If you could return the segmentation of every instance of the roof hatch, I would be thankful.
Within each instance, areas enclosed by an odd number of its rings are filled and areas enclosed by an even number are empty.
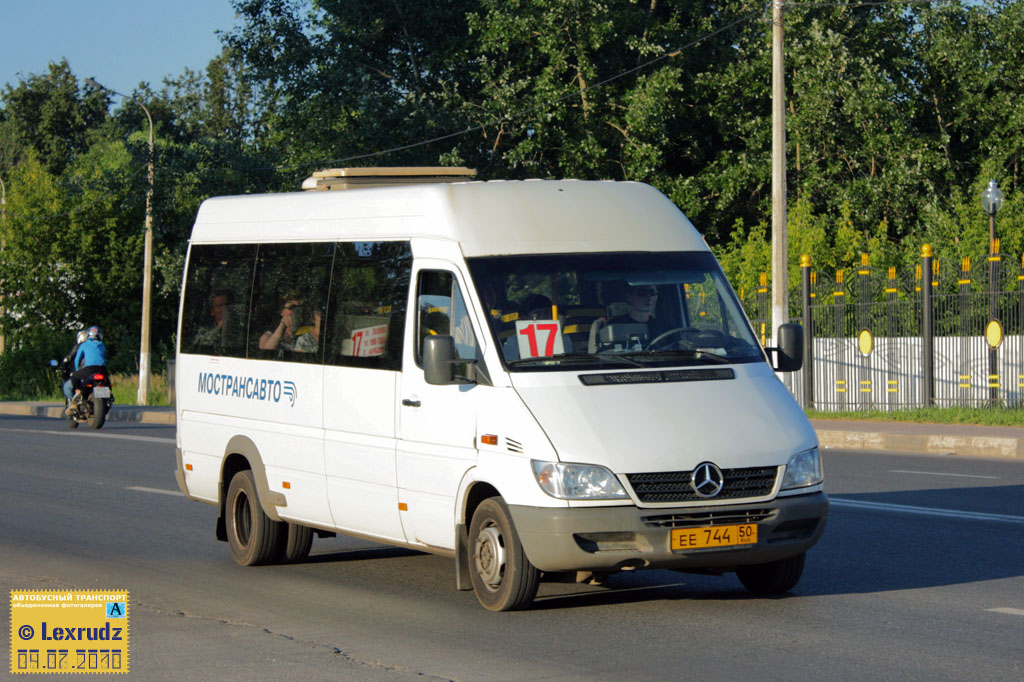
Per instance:
[[[445,183],[475,180],[476,170],[463,167],[366,167],[364,168],[350,168],[328,169],[317,171],[303,181],[302,190],[334,190],[364,188],[408,184]]]

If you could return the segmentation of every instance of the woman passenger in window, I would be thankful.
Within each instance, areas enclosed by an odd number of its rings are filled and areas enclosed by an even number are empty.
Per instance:
[[[320,333],[321,319],[321,311],[311,311],[298,295],[289,295],[282,298],[281,318],[274,331],[265,331],[259,341],[259,348],[265,350],[283,350],[312,353],[317,351]]]

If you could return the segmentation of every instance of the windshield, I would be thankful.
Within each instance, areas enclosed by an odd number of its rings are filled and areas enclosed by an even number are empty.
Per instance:
[[[490,330],[506,366],[510,371],[575,370],[613,365],[637,367],[707,365],[764,361],[764,357],[733,292],[712,255],[704,252],[671,253],[614,253],[511,256],[474,258],[467,261],[478,293],[488,314]]]

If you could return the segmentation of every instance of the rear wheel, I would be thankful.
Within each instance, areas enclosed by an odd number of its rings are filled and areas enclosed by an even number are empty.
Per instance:
[[[94,429],[99,429],[104,425],[106,414],[106,401],[102,398],[93,395],[91,399],[93,409],[90,419],[90,426]]]
[[[473,588],[480,603],[486,608],[493,611],[517,610],[529,606],[535,597],[539,582],[539,572],[528,560],[513,526],[507,506],[501,498],[493,497],[483,501],[473,515],[469,531],[470,575]]]
[[[287,523],[286,537],[283,543],[281,561],[285,563],[293,563],[302,561],[308,557],[310,551],[313,538],[313,529],[307,526],[291,523]]]
[[[775,595],[787,592],[794,588],[801,578],[805,563],[806,553],[801,553],[795,556],[778,561],[757,565],[741,566],[737,568],[737,575],[741,582],[750,592],[760,595]]]
[[[279,554],[284,537],[284,528],[283,523],[271,520],[263,511],[259,502],[254,478],[251,470],[244,470],[235,474],[230,483],[225,504],[226,526],[228,541],[233,557],[238,564],[245,566],[265,564],[273,561]]]

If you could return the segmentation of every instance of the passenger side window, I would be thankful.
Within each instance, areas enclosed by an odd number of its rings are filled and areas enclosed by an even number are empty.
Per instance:
[[[424,338],[430,335],[449,335],[453,337],[457,359],[481,359],[478,342],[472,326],[466,305],[457,281],[450,271],[420,271],[417,289],[417,345],[416,352],[417,362],[422,362],[422,343]]]
[[[191,249],[182,311],[181,352],[239,357],[246,357],[246,334],[248,310],[256,251],[255,245],[193,245]]]
[[[323,352],[321,337],[324,321],[328,287],[335,247],[333,243],[261,244],[258,249],[250,315],[250,329],[248,337],[248,357],[303,362],[320,363]]]
[[[337,244],[337,253],[332,278],[330,306],[328,316],[327,364],[390,370],[397,370],[401,367],[406,311],[412,261],[411,249],[407,242],[356,242]]]

